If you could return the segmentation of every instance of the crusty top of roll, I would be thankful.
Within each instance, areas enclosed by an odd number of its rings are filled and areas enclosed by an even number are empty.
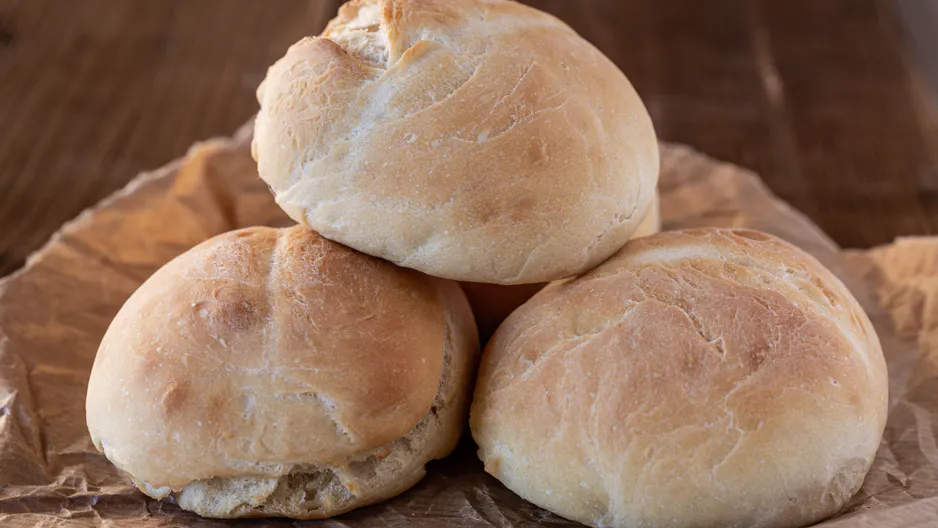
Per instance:
[[[558,19],[518,3],[501,0],[355,0],[345,5],[321,37],[306,38],[293,46],[269,71],[257,94],[261,105],[252,146],[261,177],[273,188],[278,202],[293,219],[351,247],[436,276],[466,281],[511,284],[544,282],[589,270],[621,247],[638,226],[651,202],[658,175],[658,150],[652,123],[639,97],[622,72],[600,52]]]
[[[206,241],[162,267],[127,301],[108,329],[95,360],[87,401],[88,426],[94,441],[115,465],[156,489],[166,487],[177,491],[191,481],[215,477],[283,475],[295,464],[338,464],[353,454],[375,448],[405,435],[426,415],[440,387],[444,349],[444,315],[435,280],[333,243],[302,227],[288,229],[252,228],[228,233]]]
[[[472,430],[487,470],[528,500],[574,520],[598,526],[792,526],[808,524],[837,511],[858,490],[878,447],[887,415],[887,373],[879,341],[865,313],[841,282],[809,255],[780,240],[754,231],[708,229],[666,233],[630,241],[616,256],[581,278],[551,284],[511,315],[496,332],[484,354],[471,415]]]

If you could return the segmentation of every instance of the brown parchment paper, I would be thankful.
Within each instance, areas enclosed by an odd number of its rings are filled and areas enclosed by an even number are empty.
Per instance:
[[[249,148],[249,126],[230,139],[211,141],[195,146],[185,158],[153,173],[141,175],[126,188],[68,224],[18,272],[0,282],[0,527],[85,526],[197,527],[318,525],[332,527],[422,526],[487,527],[566,526],[575,525],[523,501],[484,473],[468,438],[450,458],[429,464],[427,477],[413,489],[388,502],[319,523],[282,520],[224,521],[201,519],[169,503],[150,500],[130,485],[93,447],[85,428],[84,400],[87,381],[99,340],[125,299],[159,266],[202,240],[231,229],[253,225],[289,225],[256,173]],[[682,146],[664,145],[661,184],[663,221],[666,229],[700,226],[748,226],[778,235],[814,254],[846,282],[870,313],[882,341],[890,371],[891,411],[883,443],[865,485],[843,513],[823,526],[938,526],[938,245],[938,239],[911,239],[867,252],[844,252],[804,217],[772,196],[753,173],[712,160]]]

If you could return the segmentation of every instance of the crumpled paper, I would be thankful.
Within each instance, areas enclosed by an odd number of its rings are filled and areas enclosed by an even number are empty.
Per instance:
[[[18,272],[0,282],[0,527],[51,526],[126,526],[157,527],[286,526],[318,523],[275,519],[232,521],[202,519],[169,503],[152,500],[140,493],[94,448],[86,431],[84,405],[87,381],[99,341],[124,300],[159,266],[203,240],[228,230],[253,225],[290,225],[259,178],[249,152],[250,126],[245,127],[234,138],[197,144],[184,159],[138,178],[121,191],[68,224]],[[843,252],[811,222],[770,194],[756,175],[731,165],[717,162],[682,146],[663,145],[661,184],[663,223],[666,230],[700,226],[749,227],[775,234],[812,253],[844,280],[868,311],[882,341],[890,373],[890,413],[884,440],[862,489],[842,513],[822,526],[937,526],[938,517],[938,238],[907,239],[868,252]],[[484,472],[467,437],[451,457],[429,464],[427,477],[413,489],[387,502],[319,523],[323,527],[423,526],[489,527],[576,526],[522,500]]]

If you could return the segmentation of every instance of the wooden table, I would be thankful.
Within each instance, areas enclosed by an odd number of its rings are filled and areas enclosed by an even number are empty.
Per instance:
[[[644,98],[662,139],[687,143],[710,155],[757,170],[775,192],[803,211],[843,246],[864,247],[888,242],[898,235],[935,233],[938,223],[938,137],[928,69],[921,66],[937,59],[938,4],[929,0],[530,0],[531,4],[560,16],[612,58],[626,72]],[[255,112],[254,90],[269,65],[296,39],[319,32],[341,2],[329,0],[0,0],[0,275],[14,270],[62,223],[126,183],[140,171],[155,168],[185,152],[194,141],[231,132]]]

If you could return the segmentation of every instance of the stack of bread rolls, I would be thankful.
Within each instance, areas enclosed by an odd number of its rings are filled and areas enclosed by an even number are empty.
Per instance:
[[[87,420],[93,443],[146,494],[208,517],[329,517],[400,494],[421,479],[428,461],[449,455],[468,423],[486,470],[525,499],[565,517],[593,526],[803,526],[837,512],[859,488],[878,448],[886,417],[886,370],[880,345],[867,317],[846,288],[814,259],[785,242],[754,231],[706,229],[658,234],[658,144],[648,113],[626,77],[599,51],[554,17],[509,0],[352,0],[319,36],[302,39],[271,67],[258,90],[259,109],[252,148],[258,172],[297,227],[241,229],[206,241],[162,267],[124,304],[101,342],[87,394]]]

